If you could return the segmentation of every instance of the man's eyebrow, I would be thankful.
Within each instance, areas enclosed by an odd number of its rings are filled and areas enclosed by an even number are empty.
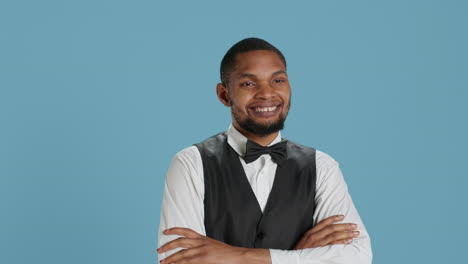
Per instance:
[[[252,78],[257,76],[255,74],[245,73],[243,74],[242,75],[241,73],[240,78]]]
[[[240,78],[254,78],[257,76],[254,74],[249,73],[245,73],[240,75]],[[275,72],[271,75],[273,76],[281,74],[285,74],[287,75],[286,71],[282,70],[280,70]]]
[[[271,75],[273,76],[281,74],[283,74],[287,75],[286,71],[282,70],[280,70],[275,72]]]

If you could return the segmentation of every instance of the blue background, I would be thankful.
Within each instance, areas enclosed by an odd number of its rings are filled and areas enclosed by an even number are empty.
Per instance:
[[[465,261],[468,209],[467,184],[468,136],[468,1],[407,1],[269,1],[48,1],[1,1],[0,9],[0,263],[155,263],[159,217],[165,173],[174,153],[228,127],[230,121],[229,110],[220,104],[215,95],[220,60],[230,46],[243,38],[253,36],[265,38],[285,53],[293,89],[292,107],[283,136],[326,152],[339,161],[354,200],[372,238],[375,263],[459,263]]]

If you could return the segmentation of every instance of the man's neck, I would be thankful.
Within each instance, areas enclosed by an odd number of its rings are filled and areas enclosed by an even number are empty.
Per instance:
[[[266,146],[270,144],[278,135],[279,132],[277,131],[271,134],[263,136],[258,135],[247,131],[241,128],[238,124],[234,123],[234,127],[243,135],[250,140],[253,141],[262,146]]]

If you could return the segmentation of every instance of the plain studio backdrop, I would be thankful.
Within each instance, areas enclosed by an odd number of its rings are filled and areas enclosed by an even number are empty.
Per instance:
[[[292,88],[292,106],[283,135],[287,138],[326,152],[339,162],[354,201],[372,239],[375,264],[412,263],[460,263],[466,260],[468,204],[468,38],[468,3],[464,1],[407,1],[207,1],[58,1],[1,1],[0,9],[0,263],[12,264],[33,263],[156,263],[157,235],[165,174],[172,158],[178,151],[228,128],[231,113],[217,99],[215,93],[220,61],[229,47],[241,39],[253,36],[263,38],[277,46],[286,55]]]

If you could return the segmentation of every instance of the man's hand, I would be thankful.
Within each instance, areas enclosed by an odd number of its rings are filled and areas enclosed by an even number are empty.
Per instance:
[[[323,220],[318,224],[314,227],[306,232],[302,238],[295,247],[295,249],[300,249],[320,247],[337,244],[350,244],[353,238],[359,237],[359,231],[354,231],[357,229],[357,225],[349,223],[341,224],[334,224],[344,219],[344,215],[336,215],[330,217]]]
[[[188,263],[203,263],[207,264],[216,263],[230,264],[245,263],[271,263],[271,260],[268,249],[252,249],[232,246],[208,237],[199,234],[191,229],[174,227],[164,231],[164,235],[178,235],[183,236],[167,243],[158,249],[158,253],[162,253],[177,248],[185,248],[161,261],[161,263]]]

